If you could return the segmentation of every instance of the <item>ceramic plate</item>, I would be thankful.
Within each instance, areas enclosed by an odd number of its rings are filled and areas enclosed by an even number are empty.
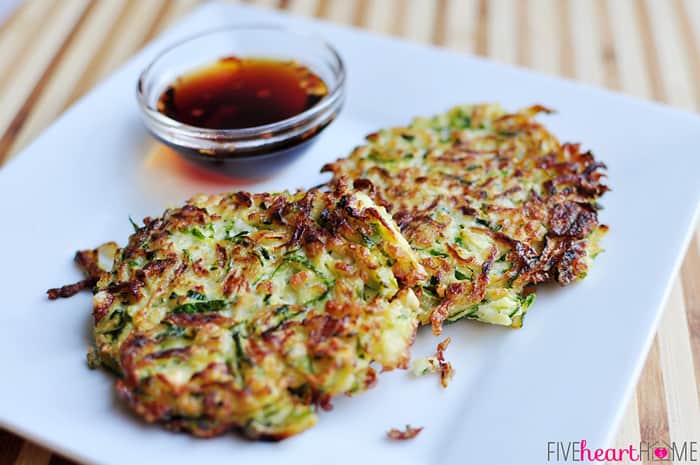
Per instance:
[[[611,440],[641,368],[669,288],[691,234],[699,199],[700,117],[561,80],[441,50],[419,46],[322,23],[239,6],[207,4],[162,36],[66,113],[34,143],[0,171],[0,242],[2,246],[2,307],[0,311],[0,352],[3,356],[0,389],[0,425],[81,461],[108,464],[251,463],[416,464],[439,463],[545,463],[548,441],[587,440],[590,446],[604,446]],[[74,251],[114,239],[124,241],[132,229],[127,218],[154,215],[200,191],[213,192],[239,188],[256,191],[315,186],[327,178],[317,172],[324,163],[348,153],[368,133],[380,127],[407,123],[414,115],[431,115],[458,103],[499,101],[511,111],[538,102],[556,109],[559,113],[539,118],[564,141],[580,141],[608,164],[611,192],[604,197],[601,220],[611,226],[603,254],[597,258],[586,281],[569,287],[542,289],[521,330],[462,322],[445,327],[453,342],[447,353],[457,372],[449,388],[443,391],[435,375],[416,379],[404,371],[382,375],[376,388],[356,398],[336,398],[332,413],[323,413],[316,428],[281,443],[252,443],[232,434],[210,440],[196,439],[141,422],[116,400],[110,374],[87,369],[85,353],[91,341],[90,293],[55,302],[46,301],[45,289],[81,278],[72,261]],[[340,118],[325,131],[310,152],[277,176],[252,185],[191,177],[155,146],[141,123],[134,94],[138,74],[158,51],[180,38],[222,25],[253,22],[291,24],[323,35],[338,48],[348,65],[348,100]],[[417,439],[399,443],[386,440],[385,431],[408,424],[426,427]],[[414,356],[433,354],[438,339],[422,329],[414,349]]]

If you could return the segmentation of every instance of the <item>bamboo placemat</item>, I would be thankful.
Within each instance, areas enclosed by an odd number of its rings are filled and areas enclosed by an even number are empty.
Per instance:
[[[700,0],[261,0],[248,3],[285,10],[293,14],[317,17],[411,40],[434,44],[556,74],[695,111],[700,108]],[[72,103],[110,73],[158,33],[198,5],[201,0],[27,0],[0,28],[0,163],[16,154]],[[637,388],[624,415],[615,446],[624,447],[641,442],[700,440],[700,390],[695,373],[700,365],[700,234],[697,230],[675,283]],[[74,463],[0,429],[0,465],[54,465]],[[542,463],[546,462],[546,447],[543,443]]]

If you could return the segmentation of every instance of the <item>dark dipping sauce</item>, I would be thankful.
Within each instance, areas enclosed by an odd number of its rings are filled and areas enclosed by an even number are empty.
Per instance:
[[[157,104],[157,111],[172,119],[191,126],[210,129],[240,129],[270,124],[284,120],[304,112],[312,107],[328,94],[327,86],[322,79],[306,67],[293,61],[281,61],[263,58],[247,58],[227,57],[180,77],[161,94]]]

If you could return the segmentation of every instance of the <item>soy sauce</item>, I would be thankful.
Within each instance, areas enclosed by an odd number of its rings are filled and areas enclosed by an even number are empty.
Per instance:
[[[312,107],[329,92],[323,80],[306,67],[293,61],[281,61],[263,58],[247,58],[225,57],[208,66],[195,70],[176,79],[160,96],[157,106],[159,112],[175,120],[196,127],[212,129],[237,129],[253,127],[277,122],[297,115]]]

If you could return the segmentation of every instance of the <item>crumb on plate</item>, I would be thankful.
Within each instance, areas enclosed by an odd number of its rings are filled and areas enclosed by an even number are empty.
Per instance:
[[[407,424],[403,431],[396,428],[392,428],[391,430],[387,432],[387,437],[393,440],[407,440],[415,438],[423,429],[423,427],[413,427]]]
[[[430,373],[439,372],[441,385],[445,388],[447,387],[454,374],[454,370],[450,362],[445,360],[444,353],[451,341],[450,336],[437,345],[436,355],[432,356],[419,358],[413,361],[412,366],[412,371],[415,376],[422,376]]]

